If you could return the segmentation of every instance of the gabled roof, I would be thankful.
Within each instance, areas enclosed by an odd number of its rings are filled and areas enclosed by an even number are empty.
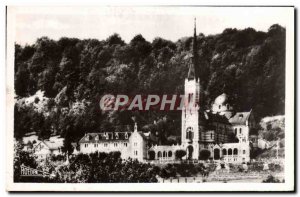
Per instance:
[[[35,147],[37,147],[42,143],[50,150],[57,150],[62,147],[63,147],[63,140],[59,140],[55,141],[43,140],[45,141],[41,141],[34,146],[33,149],[33,150],[37,148]]]
[[[44,141],[44,145],[45,143],[49,148],[51,150],[57,150],[63,146],[63,141]]]
[[[128,140],[132,133],[132,132],[108,132],[106,133],[88,133],[84,136],[83,136],[79,142],[80,143],[94,143],[102,141],[113,141]],[[126,133],[128,137],[126,139]],[[98,140],[95,139],[98,137]],[[108,139],[107,137],[108,134]]]
[[[224,115],[219,114],[221,113],[214,113],[206,111],[207,112],[203,112],[206,113],[206,117],[207,117],[206,119],[210,122],[217,122],[226,124],[230,124],[226,116]]]
[[[247,112],[238,112],[233,116],[229,119],[229,121],[231,124],[240,125],[245,125],[247,120],[249,119],[251,112],[251,111]]]

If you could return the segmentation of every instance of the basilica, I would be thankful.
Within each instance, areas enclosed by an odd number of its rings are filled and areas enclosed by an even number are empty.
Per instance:
[[[136,123],[133,132],[107,133],[88,133],[79,141],[80,147],[80,152],[84,153],[120,151],[122,159],[132,158],[141,161],[157,160],[158,161],[171,162],[176,160],[175,153],[179,150],[184,150],[186,154],[183,159],[192,160],[199,160],[203,151],[210,152],[209,159],[217,161],[223,161],[227,163],[242,163],[250,161],[250,151],[257,146],[257,136],[254,131],[256,124],[252,110],[244,112],[236,112],[233,107],[227,94],[223,93],[216,98],[209,109],[204,109],[200,104],[201,95],[201,91],[200,78],[195,70],[196,69],[197,57],[196,24],[194,29],[193,52],[193,56],[192,61],[189,66],[189,70],[186,78],[184,82],[184,96],[187,101],[182,110],[181,131],[181,144],[167,145],[161,145],[155,144],[155,137],[149,133],[139,132]]]

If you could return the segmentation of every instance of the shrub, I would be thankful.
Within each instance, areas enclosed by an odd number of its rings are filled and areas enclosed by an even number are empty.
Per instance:
[[[206,149],[200,151],[199,159],[202,160],[206,160],[210,158],[210,151]]]
[[[263,183],[280,183],[280,180],[276,179],[274,176],[270,175],[264,180],[263,179]]]
[[[154,160],[155,158],[155,151],[151,150],[148,152],[149,158],[149,160]]]
[[[181,161],[182,157],[184,157],[186,155],[186,151],[181,149],[180,150],[176,150],[175,155],[176,159],[180,159]]]

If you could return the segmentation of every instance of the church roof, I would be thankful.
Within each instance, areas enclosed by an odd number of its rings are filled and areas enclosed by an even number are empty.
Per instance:
[[[199,114],[199,121],[200,125],[206,126],[204,125],[210,125],[210,123],[216,122],[226,124],[230,124],[230,122],[229,122],[227,117],[224,115],[219,114],[221,113],[213,113],[210,111],[200,111]]]
[[[215,113],[215,114],[211,112],[206,112],[208,116],[210,121],[213,122],[217,122],[226,124],[230,124],[226,116],[224,115],[218,114],[220,113]]]
[[[246,124],[246,122],[249,118],[250,117],[251,111],[247,112],[237,112],[234,116],[229,119],[229,121],[231,124],[235,124],[242,125]]]

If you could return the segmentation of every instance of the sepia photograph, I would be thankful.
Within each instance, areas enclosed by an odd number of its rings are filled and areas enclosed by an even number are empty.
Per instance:
[[[211,7],[189,6],[111,7],[7,6],[7,59],[6,72],[7,124],[6,133],[7,191],[153,191],[190,192],[215,191],[295,191],[294,120],[294,7]]]

